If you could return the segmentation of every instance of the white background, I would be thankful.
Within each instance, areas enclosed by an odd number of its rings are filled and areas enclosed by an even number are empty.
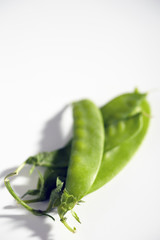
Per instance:
[[[160,1],[156,0],[147,1],[114,1],[102,0],[96,1],[82,0],[78,1],[64,0],[58,1],[52,0],[30,0],[26,1],[14,0],[0,0],[0,150],[0,239],[7,240],[11,239],[58,240],[86,240],[90,239],[127,240],[160,240],[160,156],[159,152],[160,130]],[[79,225],[69,217],[70,224],[77,226],[77,233],[73,235],[60,223],[57,215],[55,213],[56,223],[45,217],[38,217],[34,216],[16,204],[12,197],[5,188],[3,182],[4,176],[23,162],[27,157],[41,151],[49,151],[61,146],[66,142],[68,137],[67,132],[70,121],[69,116],[63,113],[63,108],[72,101],[90,97],[98,106],[100,106],[119,94],[132,91],[137,86],[141,92],[149,92],[148,98],[152,108],[151,124],[147,135],[141,147],[126,168],[108,184],[96,192],[86,197],[85,203],[75,209],[83,224]],[[26,168],[18,179],[11,182],[19,194],[25,191],[21,186],[22,181],[26,181],[29,168]],[[31,187],[36,186],[35,179],[27,183]]]

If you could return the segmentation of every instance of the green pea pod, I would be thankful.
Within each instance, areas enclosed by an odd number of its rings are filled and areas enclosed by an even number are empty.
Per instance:
[[[137,91],[132,92],[134,93],[127,93],[119,96],[113,99],[106,104],[102,107],[99,109],[101,110],[104,121],[105,128],[112,124],[116,124],[118,120],[119,121],[126,119],[131,115],[138,113],[139,109],[140,111],[139,106],[144,98],[146,97],[146,93],[142,94],[137,92]],[[46,152],[38,153],[37,155],[29,157],[26,161],[26,164],[32,164],[38,166],[42,166],[52,168],[58,168],[62,167],[63,168],[68,166],[68,164],[71,148],[72,141],[68,141],[70,142],[64,147],[58,150],[57,150],[50,152]],[[126,134],[127,134],[125,138],[130,137],[130,135],[126,133],[128,132],[122,132]],[[120,128],[124,127],[119,125],[122,123],[118,123]],[[119,142],[124,140],[123,136]]]
[[[76,230],[69,227],[64,216],[66,212],[74,208],[74,207],[82,197],[84,197],[89,190],[93,183],[97,175],[101,162],[103,152],[104,140],[104,128],[103,121],[100,110],[96,106],[94,103],[88,100],[83,100],[73,104],[74,127],[71,154],[68,167],[65,188],[61,198],[61,203],[58,209],[58,213],[62,222],[70,231],[74,232]]]
[[[106,125],[105,132],[105,138],[104,153],[109,150],[119,145],[123,142],[132,138],[139,132],[142,127],[143,123],[142,119],[142,115],[143,114],[139,113],[122,120],[115,121],[111,124]]]
[[[104,152],[108,151],[108,150],[113,148],[125,141],[135,136],[140,130],[142,126],[142,115],[143,114],[139,113],[135,115],[128,118],[124,120],[120,120],[109,125],[108,124],[108,128],[105,129],[105,137]],[[47,168],[44,175],[44,183],[46,183],[41,186],[41,192],[39,187],[37,185],[37,189],[32,190],[28,190],[23,196],[23,197],[27,195],[39,195],[38,198],[33,199],[24,201],[24,202],[28,203],[42,201],[49,199],[50,194],[52,190],[56,187],[56,180],[58,176],[63,176],[65,182],[65,178],[67,173],[67,168],[57,168],[51,169],[53,168]],[[68,154],[68,158],[69,160],[69,156]]]
[[[104,122],[104,124],[107,124],[116,120],[121,120],[126,118],[132,114],[132,112],[134,112],[137,106],[139,106],[142,100],[146,97],[146,93],[144,94],[138,93],[137,90],[132,93],[129,93],[121,95],[115,98],[108,103],[101,107],[101,111],[103,116]]]
[[[101,187],[115,176],[128,162],[141,143],[147,131],[149,119],[146,115],[150,115],[150,111],[149,104],[144,99],[147,94],[130,93],[132,94],[124,94],[111,101],[101,108],[102,113],[105,120],[105,133],[106,137],[105,144],[105,148],[101,165],[98,173],[94,182],[87,193],[85,195],[94,191]],[[66,176],[67,169],[71,148],[71,140],[65,148],[48,153],[41,153],[29,158],[14,172],[8,175],[5,179],[5,184],[9,191],[18,202],[28,210],[37,215],[46,215],[52,217],[46,213],[51,210],[53,205],[56,206],[60,204],[59,200],[62,192],[60,191],[62,184],[57,186],[56,181],[56,177],[61,176]],[[26,163],[38,166],[46,166],[47,168],[44,177],[40,176],[36,189],[27,191],[27,194],[34,195],[38,195],[38,198],[32,200],[28,200],[28,203],[33,202],[46,200],[50,198],[50,202],[46,211],[42,211],[33,209],[26,204],[27,202],[21,200],[14,192],[10,185],[8,177],[10,177],[18,174],[20,170],[24,167]],[[65,189],[60,201],[67,204],[69,208],[73,208],[77,199]],[[67,224],[64,217],[62,217],[63,223],[69,228],[70,228]],[[76,122],[81,126],[83,122],[80,119]],[[139,112],[144,112],[147,114],[142,116],[142,113],[136,114]],[[66,209],[66,205],[65,207],[61,212],[65,213]],[[119,104],[117,101],[119,98]],[[116,139],[114,136],[116,133]],[[75,212],[73,215],[76,216]]]
[[[88,193],[90,193],[98,189],[104,185],[109,181],[123,169],[140,146],[147,132],[150,120],[149,116],[150,114],[150,107],[147,101],[143,100],[140,106],[142,112],[147,113],[142,115],[143,124],[141,130],[135,136],[135,137],[129,139],[123,142],[118,146],[108,151],[104,152],[103,157],[99,171],[94,183],[93,184]]]
[[[105,129],[105,137],[104,154],[108,150],[120,144],[128,139],[133,137],[141,129],[142,123],[142,119],[141,115],[136,113],[137,109],[139,112],[140,108],[139,106],[146,94],[139,94],[131,93],[129,94],[125,94],[121,95],[116,98],[112,100],[103,107],[103,109],[106,109],[105,116],[107,112],[108,115],[116,116],[116,111],[121,111],[121,117],[127,116],[125,119],[121,119],[114,117],[109,123],[106,118]],[[49,172],[53,173],[52,169],[53,167],[55,174],[58,170],[58,175],[53,174],[54,182],[52,181],[53,190],[56,184],[56,178],[61,171],[56,168],[61,167],[62,171],[66,171],[67,173],[67,168],[71,150],[71,140],[64,148],[54,151],[50,152],[40,153],[35,156],[28,158],[26,163],[35,165],[40,166],[46,166],[51,169],[46,170],[47,173],[45,179],[47,183],[50,181],[50,176]],[[45,191],[49,193],[47,195],[41,194],[38,198],[31,200],[26,201],[29,202],[33,202],[46,200],[52,190],[49,185],[45,184],[44,187],[48,189],[40,192],[44,193]],[[117,102],[117,98],[121,102],[123,102],[123,109],[120,103],[120,110],[113,105]],[[134,99],[134,107],[129,111],[127,107],[132,99]],[[34,195],[31,193],[38,194],[40,191],[33,190],[29,190],[26,194]],[[128,116],[128,114],[131,112],[136,114],[132,116]],[[137,103],[135,98],[137,95]],[[111,113],[109,113],[109,109],[111,109]],[[110,107],[106,107],[109,105]],[[47,179],[48,176],[48,181]]]

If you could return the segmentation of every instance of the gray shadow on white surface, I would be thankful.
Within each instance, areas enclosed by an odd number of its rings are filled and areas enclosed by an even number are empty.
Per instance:
[[[69,132],[68,137],[67,135],[65,139],[63,136],[62,131],[60,123],[61,123],[61,120],[65,112],[68,107],[68,105],[67,105],[63,107],[52,119],[48,120],[42,131],[42,137],[40,141],[39,142],[39,152],[48,151],[52,151],[60,148],[64,146],[70,140],[71,136],[71,132]]]
[[[33,188],[33,182],[37,181],[38,175],[37,171],[33,172],[35,173],[31,175],[31,178],[29,175],[29,171],[31,167],[32,166],[26,165],[21,171],[18,176],[13,177],[11,178],[10,179],[11,184],[20,176],[24,176],[22,177],[26,179],[25,184],[19,185],[15,185],[14,183],[14,188],[17,193],[18,191],[18,193],[20,196],[24,194],[25,190],[26,188],[26,190],[32,188]],[[10,173],[15,171],[16,170],[18,166],[16,166],[16,167],[5,170],[2,173],[1,171],[0,177],[1,181],[0,188],[3,188],[5,186],[4,182],[4,178]]]
[[[5,176],[14,171],[16,171],[14,170],[18,167],[14,167],[10,168],[1,172],[0,175],[0,188],[2,188],[6,185],[4,185],[4,180]]]
[[[17,229],[17,235],[19,234],[18,231],[19,228],[25,228],[29,229],[30,235],[25,237],[28,238],[39,237],[40,240],[53,240],[53,227],[54,223],[55,222],[51,221],[51,224],[46,223],[45,221],[45,217],[38,217],[31,214],[17,215],[11,215],[13,214],[7,215],[7,214],[5,215],[0,215],[0,218],[6,218],[10,221],[9,222],[8,226],[11,226],[12,224],[12,228]],[[10,227],[8,229],[9,232],[11,230]]]
[[[67,107],[66,105],[62,110],[57,113],[52,119],[48,120],[44,127],[42,131],[42,136],[39,142],[39,150],[38,152],[48,151],[52,151],[59,148],[64,146],[69,140],[71,137],[71,133],[69,133],[67,137],[64,139],[62,132],[62,130],[60,124],[61,119]],[[22,215],[16,215],[12,214],[8,215],[6,214],[0,215],[0,218],[5,218],[10,219],[10,221],[17,230],[21,227],[24,227],[30,230],[32,233],[30,237],[37,236],[41,239],[44,240],[48,240],[52,239],[53,240],[53,235],[51,238],[51,229],[53,229],[54,222],[51,220],[51,224],[45,223],[45,216],[38,217],[31,214],[26,211],[26,214]],[[14,182],[14,178],[10,178],[11,185],[13,185],[13,187],[18,196],[22,196],[25,192],[26,190],[35,188],[36,184],[33,188],[33,182],[37,182],[37,177],[36,170],[29,178],[29,166],[27,166],[18,174],[26,178],[27,182],[23,185],[17,185],[13,184]],[[1,172],[0,176],[1,180],[3,178],[8,174],[16,170],[17,166],[15,168],[11,168]],[[34,206],[32,205],[35,209],[41,209],[45,210],[46,203],[42,202],[40,203],[34,203]],[[15,201],[15,204],[6,206],[4,206],[3,210],[19,208]],[[43,205],[43,207],[41,208],[39,207]],[[1,185],[4,186],[4,183]],[[18,230],[17,232],[18,235]]]

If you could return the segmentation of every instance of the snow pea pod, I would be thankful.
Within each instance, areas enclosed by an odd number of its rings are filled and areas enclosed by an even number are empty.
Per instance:
[[[127,140],[123,142],[118,146],[108,151],[104,152],[103,157],[100,168],[94,183],[93,184],[88,193],[90,193],[98,189],[107,183],[123,169],[140,146],[147,132],[150,120],[149,116],[150,114],[150,107],[148,102],[144,99],[140,104],[140,108],[142,112],[146,113],[147,114],[142,114],[142,127],[141,129],[134,137]]]
[[[66,212],[74,208],[74,207],[82,197],[86,195],[93,183],[95,179],[99,169],[101,162],[103,152],[104,140],[104,126],[102,116],[100,111],[94,103],[89,100],[82,100],[73,104],[74,127],[71,153],[67,173],[65,188],[62,195],[61,199],[61,203],[58,209],[58,213],[62,222],[70,231],[74,232],[76,230],[69,227],[64,216]]]
[[[103,155],[109,150],[120,144],[126,140],[127,140],[134,137],[140,130],[142,126],[142,115],[143,114],[139,113],[137,115],[131,116],[124,120],[120,120],[108,125],[108,126],[105,130],[105,138],[104,151]],[[24,194],[24,196],[28,194],[29,195],[39,195],[39,197],[38,198],[24,201],[26,203],[48,200],[50,196],[51,192],[56,186],[56,181],[57,177],[59,177],[63,176],[64,178],[64,183],[67,172],[67,168],[47,168],[44,175],[44,184],[41,184],[41,190],[38,186],[37,189],[32,190],[28,190],[26,194]],[[71,154],[68,154],[68,160],[70,155]],[[65,157],[67,160],[66,156]],[[39,181],[40,183],[40,178]]]
[[[142,118],[141,113],[135,113],[141,110],[140,105],[142,101],[146,96],[146,94],[142,94],[133,92],[134,93],[129,93],[121,95],[115,98],[101,108],[102,113],[106,120],[104,124],[105,126],[105,140],[103,157],[102,161],[105,161],[105,156],[107,151],[119,145],[123,142],[131,138],[137,134],[140,130],[142,126]],[[61,149],[54,152],[48,153],[42,153],[28,159],[27,163],[31,163],[42,166],[44,164],[50,167],[53,167],[56,172],[56,167],[63,167],[68,166],[69,159],[71,150],[71,140],[67,145],[67,146]],[[96,181],[96,185],[100,187],[103,180],[99,177]],[[116,167],[116,159],[114,160],[112,159],[113,172]],[[104,172],[106,171],[102,163],[102,169],[98,170]],[[56,183],[56,179],[53,185],[53,189]],[[106,116],[113,116],[108,118],[108,120]],[[39,197],[39,201],[43,200]],[[105,182],[106,177],[104,177],[104,182]],[[132,106],[129,109],[128,106]],[[67,167],[65,169],[67,172]],[[110,176],[110,181],[112,178]],[[47,199],[47,195],[46,197],[45,201]],[[102,176],[102,174],[98,176]],[[47,187],[47,185],[44,186]],[[118,108],[117,106],[118,103]],[[47,160],[46,158],[47,155]],[[120,167],[119,170],[120,172]],[[117,172],[118,174],[118,169]],[[116,175],[111,175],[114,176]],[[35,192],[36,194],[36,189]]]
[[[52,218],[52,217],[46,213],[51,210],[53,206],[59,199],[62,194],[61,203],[59,209],[59,214],[63,223],[67,226],[64,217],[63,219],[64,214],[82,198],[87,192],[94,181],[98,171],[102,157],[103,152],[104,138],[104,126],[102,116],[100,111],[95,104],[88,100],[83,100],[79,102],[73,103],[73,113],[75,122],[74,126],[74,130],[75,136],[72,142],[71,155],[69,167],[67,173],[67,178],[64,192],[61,194],[63,183],[62,181],[56,181],[56,187],[55,184],[55,179],[62,175],[62,167],[59,173],[57,167],[55,172],[50,167],[46,171],[44,177],[40,176],[38,183],[37,189],[29,190],[26,194],[35,195],[39,194],[38,198],[32,200],[28,200],[24,201],[20,199],[11,187],[9,179],[11,177],[19,174],[19,173],[26,163],[32,164],[33,166],[38,165],[42,166],[48,162],[50,163],[52,162],[55,168],[55,161],[57,154],[53,153],[47,157],[47,161],[42,158],[48,156],[43,153],[36,156],[30,158],[26,161],[14,172],[6,176],[4,181],[7,188],[11,194],[21,205],[34,214],[39,215],[46,215]],[[45,200],[49,198],[50,195],[50,200],[48,208],[44,211],[34,209],[30,207],[27,203],[41,201]],[[67,195],[67,201],[71,197],[73,201],[68,202],[64,201],[64,200]],[[62,149],[62,152],[68,152],[64,149]],[[67,171],[64,171],[64,178]],[[58,163],[58,167],[62,165]],[[59,156],[63,156],[60,153]],[[76,214],[74,215],[77,219]]]
[[[104,149],[104,153],[109,150],[119,145],[123,142],[132,138],[139,132],[142,126],[142,115],[143,114],[139,113],[132,116],[129,116],[128,118],[116,121],[110,124],[107,124],[105,128],[105,140]]]
[[[147,94],[145,93],[143,94],[139,93],[137,89],[132,93],[129,93],[123,94],[119,96],[108,102],[108,103],[101,107],[101,111],[103,116],[104,122],[105,125],[116,120],[121,120],[126,118],[133,113],[136,109],[136,107],[140,105],[141,101],[145,98]]]
[[[107,129],[109,125],[113,124],[113,125],[117,123],[120,120],[128,119],[130,115],[136,114],[140,111],[139,106],[142,101],[146,96],[146,93],[143,94],[139,93],[137,90],[132,93],[128,93],[120,95],[117,97],[113,99],[100,108],[103,118],[105,129]],[[71,149],[72,139],[67,145],[60,149],[50,152],[46,152],[38,153],[37,155],[29,157],[26,161],[26,164],[32,164],[36,166],[42,166],[51,168],[68,167],[68,163]],[[125,138],[129,137],[133,133],[127,134],[128,132],[126,131],[122,134],[124,138],[124,133],[126,134]],[[117,144],[119,140],[119,144],[121,140],[117,137]],[[121,139],[122,142],[124,140],[122,139]],[[121,124],[120,122],[119,125]]]
[[[37,215],[46,215],[52,217],[46,213],[49,211],[55,206],[59,205],[58,210],[61,220],[72,232],[75,229],[71,229],[66,222],[64,216],[67,211],[73,208],[78,201],[84,196],[100,188],[114,177],[128,162],[140,145],[147,131],[149,123],[149,117],[146,116],[150,114],[149,105],[145,99],[146,95],[135,92],[128,94],[124,94],[112,100],[100,109],[105,120],[104,127],[105,125],[105,146],[102,161],[98,171],[92,179],[92,181],[87,179],[87,184],[85,185],[84,179],[75,176],[76,184],[70,180],[70,184],[71,190],[67,185],[67,181],[66,181],[64,190],[62,195],[63,185],[63,180],[65,181],[66,173],[69,176],[67,172],[68,163],[70,156],[70,154],[74,156],[73,162],[77,161],[77,167],[75,168],[78,172],[78,164],[80,160],[77,156],[78,151],[85,150],[85,144],[77,139],[69,142],[67,146],[59,150],[48,153],[41,153],[35,156],[28,158],[25,163],[20,166],[15,172],[8,175],[5,179],[5,185],[16,200],[28,210]],[[47,168],[44,177],[40,176],[37,186],[37,189],[29,190],[26,194],[34,195],[38,195],[37,199],[23,201],[14,193],[10,185],[8,177],[10,177],[18,174],[25,164],[31,164],[34,166],[46,166]],[[78,117],[75,122],[75,129],[78,128],[77,134],[81,140],[84,136],[86,141],[92,143],[89,138],[84,135],[84,131],[81,131],[84,126],[92,125],[93,127],[92,134],[97,127],[91,120],[91,116],[88,112],[82,117],[83,115],[81,111],[77,111],[74,118]],[[36,210],[29,207],[26,203],[46,200],[50,198],[49,205],[46,211]],[[86,176],[85,171],[82,170],[79,175],[81,177]],[[63,177],[62,182],[56,180],[61,176]],[[71,152],[73,145],[76,151]],[[74,212],[74,217],[79,221],[77,216]],[[89,119],[88,125],[85,121],[85,119]],[[92,151],[88,151],[87,154],[90,155]],[[70,175],[74,177],[71,171]],[[58,201],[61,197],[61,203]],[[84,190],[82,195],[81,189]],[[74,164],[70,166],[74,168]],[[146,115],[143,114],[144,111]]]

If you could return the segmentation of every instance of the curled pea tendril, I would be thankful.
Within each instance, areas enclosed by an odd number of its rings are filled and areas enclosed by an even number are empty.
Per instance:
[[[42,215],[50,217],[52,220],[56,220],[52,216],[47,213],[48,212],[52,209],[54,205],[55,200],[56,198],[56,201],[59,196],[59,192],[61,191],[63,184],[58,178],[57,181],[57,188],[53,190],[51,194],[49,203],[47,209],[43,211],[39,209],[34,209],[27,204],[27,201],[28,200],[24,201],[18,196],[12,188],[10,184],[10,182],[9,178],[12,177],[17,176],[22,169],[23,169],[26,164],[24,161],[14,172],[13,172],[9,174],[5,177],[4,182],[6,187],[10,193],[19,204],[20,204],[29,211],[35,215],[39,216],[43,216]],[[29,202],[37,202],[33,200],[34,201],[28,201]],[[22,197],[23,197],[26,195],[24,194]]]

